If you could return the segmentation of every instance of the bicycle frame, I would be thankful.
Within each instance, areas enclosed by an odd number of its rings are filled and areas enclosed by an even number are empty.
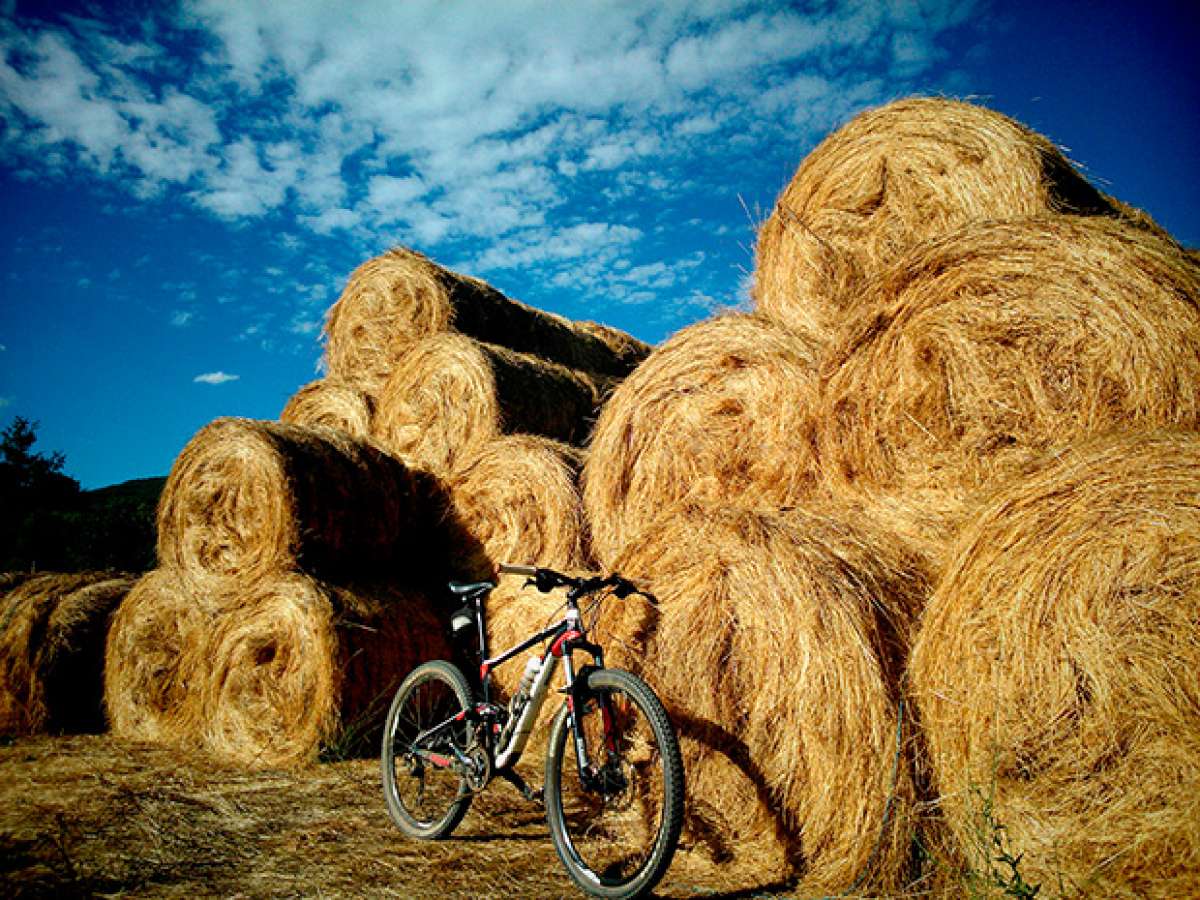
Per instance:
[[[485,745],[495,771],[499,773],[509,771],[520,759],[544,704],[550,683],[561,661],[564,669],[564,688],[578,769],[584,779],[588,776],[586,737],[575,726],[574,713],[578,692],[579,676],[588,666],[576,672],[572,656],[574,650],[581,650],[592,656],[592,667],[603,668],[603,650],[588,639],[577,604],[577,598],[572,590],[568,595],[568,608],[562,620],[495,656],[488,659],[484,612],[481,601],[485,591],[470,597],[477,625],[480,662],[479,672],[483,700],[470,710],[463,710],[451,718],[422,732],[411,742],[414,751],[437,766],[446,767],[452,764],[449,759],[422,749],[421,745],[434,739],[450,728],[465,721],[471,724],[485,723],[493,726],[484,729]],[[500,724],[495,721],[497,708],[489,701],[492,671],[545,640],[551,643],[541,658],[541,668],[529,691],[529,697],[502,748],[493,745]],[[466,758],[451,744],[460,764],[468,764]],[[606,704],[604,719],[607,728],[612,718]],[[611,742],[611,735],[606,735],[606,744]]]

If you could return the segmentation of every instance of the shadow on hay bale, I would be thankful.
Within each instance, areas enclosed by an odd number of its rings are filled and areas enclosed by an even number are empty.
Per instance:
[[[910,678],[920,706],[942,809],[968,865],[988,876],[988,861],[978,851],[1001,826],[1025,880],[1069,896],[1180,897],[1200,894],[1200,644],[1200,432],[1117,433],[1063,450],[997,492],[959,539],[950,565],[930,602],[913,650]]]
[[[463,465],[464,459],[504,433],[529,433],[577,444],[587,436],[608,382],[528,354],[524,354],[455,334],[441,334],[417,343],[399,363],[381,393],[372,431],[382,447],[412,464],[446,476]]]
[[[280,422],[307,427],[325,427],[339,430],[358,440],[366,440],[370,437],[373,412],[373,403],[370,397],[348,384],[329,378],[322,378],[303,386],[289,399],[279,416]]]
[[[848,321],[825,358],[818,448],[825,476],[841,488],[873,496],[916,499],[927,514],[953,522],[972,493],[999,481],[1042,452],[1087,435],[1125,426],[1194,425],[1200,421],[1200,271],[1186,262],[1178,248],[1147,233],[1107,219],[1064,216],[1023,222],[979,224],[916,249],[867,287],[879,309]]]
[[[449,271],[418,252],[398,247],[361,265],[351,276],[339,300],[330,309],[325,327],[327,364],[330,374],[377,396],[391,373],[416,340],[449,330],[521,352],[534,354],[568,367],[623,378],[650,350],[645,344],[617,330],[589,323],[577,323],[510,299],[481,280]]]
[[[871,889],[890,890],[902,886],[909,874],[914,787],[909,756],[897,743],[901,666],[912,623],[928,588],[920,562],[887,534],[854,524],[843,510],[796,511],[772,515],[694,501],[669,509],[619,556],[614,567],[654,593],[658,604],[610,603],[602,609],[599,633],[613,662],[641,673],[663,699],[683,736],[689,782],[687,832],[747,888],[795,876],[804,892],[844,890],[862,875]]]
[[[271,574],[296,568],[334,581],[367,579],[417,565],[428,567],[445,558],[439,531],[428,524],[445,514],[445,489],[431,476],[410,469],[380,449],[335,430],[222,417],[199,431],[178,456],[163,491],[158,514],[158,558],[161,565],[174,567],[201,586],[230,579],[250,583]],[[210,585],[214,597],[222,594],[220,584]]]
[[[736,503],[754,499],[773,506],[791,505],[812,492],[818,474],[813,446],[813,423],[818,389],[816,373],[817,347],[810,341],[760,316],[731,314],[715,317],[681,330],[664,343],[616,389],[600,414],[589,449],[583,489],[596,558],[610,564],[626,543],[667,507],[695,490],[701,480],[711,481],[713,500]]]
[[[61,573],[42,574],[9,581],[10,589],[0,606],[0,733],[94,733],[103,731],[104,648],[113,612],[135,582],[132,576],[110,572]]]
[[[874,308],[875,296],[855,290],[858,281],[888,269],[895,258],[924,241],[951,232],[972,222],[1063,213],[1106,216],[1127,221],[1165,238],[1165,233],[1142,212],[1110,199],[1093,188],[1048,140],[1002,114],[962,101],[913,97],[863,112],[823,140],[803,161],[758,234],[753,291],[757,309],[800,330],[824,336],[857,307]]]

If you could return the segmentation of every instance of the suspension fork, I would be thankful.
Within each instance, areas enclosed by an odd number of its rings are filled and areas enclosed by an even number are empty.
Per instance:
[[[589,673],[603,668],[603,659],[599,648],[593,645],[581,648],[592,653],[594,665],[584,665],[577,674],[574,669],[572,657],[569,652],[562,654],[565,671],[568,714],[577,766],[581,781],[585,789],[594,789],[597,773],[589,760],[587,739],[580,724],[583,707],[591,698],[586,685]],[[616,752],[615,722],[607,694],[599,693],[595,698],[600,705],[604,732],[605,749],[610,755]]]

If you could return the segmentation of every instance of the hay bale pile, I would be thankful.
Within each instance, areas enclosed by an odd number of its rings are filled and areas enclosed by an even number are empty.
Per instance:
[[[577,481],[581,460],[580,444],[604,392],[646,353],[645,345],[614,329],[544,314],[410,251],[396,250],[359,268],[329,315],[326,377],[303,387],[287,402],[279,423],[220,418],[197,433],[177,458],[159,504],[159,568],[140,581],[118,617],[108,648],[108,709],[115,731],[129,737],[205,748],[235,762],[257,766],[291,766],[310,761],[322,749],[363,743],[377,728],[396,684],[420,660],[450,656],[437,599],[447,578],[493,578],[497,562],[511,560],[576,569],[583,564],[585,539]],[[492,597],[492,640],[501,645],[527,625],[528,601],[509,588]]]
[[[615,390],[598,421],[584,472],[584,496],[597,562],[647,581],[658,595],[658,608],[606,622],[625,659],[657,685],[677,722],[716,724],[687,736],[690,827],[715,861],[743,848],[742,888],[782,874],[798,880],[801,893],[900,889],[908,873],[905,852],[919,833],[930,846],[943,826],[922,811],[962,759],[949,752],[926,757],[910,698],[901,741],[879,737],[898,721],[908,655],[926,600],[955,567],[960,535],[988,493],[1019,481],[1034,462],[1106,433],[1127,434],[1164,426],[1196,432],[1200,417],[1200,269],[1147,215],[1095,190],[1046,139],[991,111],[952,101],[919,99],[864,113],[823,142],[802,164],[758,237],[753,314],[721,317],[681,330]],[[848,605],[897,626],[886,649],[864,637],[870,627],[844,612]],[[849,771],[857,774],[838,795],[849,816],[808,796]],[[804,743],[813,734],[855,747],[839,762]],[[763,665],[757,647],[788,647],[785,666]],[[865,558],[900,576],[863,577]],[[752,720],[760,702],[775,721],[757,731]],[[882,788],[894,757],[902,762],[889,787]],[[846,530],[858,535],[855,554],[846,552]],[[756,847],[744,841],[749,828],[765,836]],[[962,832],[940,848],[957,855]],[[1125,876],[1109,865],[1119,893]],[[969,669],[951,675],[974,685]]]
[[[104,647],[113,614],[135,581],[129,575],[100,571],[64,574],[55,573],[4,577],[7,592],[0,601],[0,733],[11,734],[100,732],[105,723],[102,701],[104,686]]]
[[[650,352],[647,346],[617,329],[545,313],[509,298],[482,281],[451,271],[413,250],[398,247],[358,267],[329,313],[325,330],[328,377],[353,388],[374,402],[370,433],[379,444],[412,465],[450,477],[484,443],[502,434],[527,432],[579,445],[586,438],[597,410],[613,384],[625,376]]]
[[[1200,895],[1200,544],[1200,432],[1141,432],[1109,435],[1065,450],[997,490],[958,539],[951,562],[930,602],[912,656],[911,677],[939,787],[941,809],[969,865],[987,874],[996,849],[989,843],[999,827],[1026,880],[1071,896],[1088,893],[1110,897],[1179,897]]]
[[[335,429],[220,418],[200,431],[180,454],[164,488],[159,511],[159,569],[142,578],[122,608],[109,637],[107,706],[114,731],[127,737],[206,748],[227,759],[255,766],[291,766],[312,760],[320,750],[366,738],[379,721],[391,691],[417,662],[447,653],[441,625],[414,572],[441,571],[449,549],[436,527],[447,512],[441,486],[430,476],[413,471],[378,448]]]

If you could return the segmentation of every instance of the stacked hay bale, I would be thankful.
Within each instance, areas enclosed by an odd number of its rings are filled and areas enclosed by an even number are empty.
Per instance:
[[[104,648],[113,614],[134,583],[133,576],[110,572],[86,572],[66,574],[55,573],[4,578],[7,592],[0,601],[0,733],[10,734],[99,732],[103,730]]]
[[[902,675],[914,629],[897,627],[889,652],[861,637],[870,627],[841,613],[849,598],[894,622],[913,623],[953,556],[955,539],[985,493],[1021,475],[1030,460],[1106,431],[1163,426],[1197,428],[1200,413],[1200,271],[1148,216],[1094,190],[1048,141],[997,113],[953,101],[911,99],[863,114],[822,143],[802,164],[758,238],[754,315],[724,317],[683,329],[616,390],[600,417],[585,469],[585,503],[598,560],[654,585],[658,608],[608,623],[629,662],[658,686],[677,721],[718,723],[707,735],[736,735],[732,750],[689,735],[690,809],[719,811],[692,825],[715,857],[741,846],[750,883],[762,884],[766,870],[799,876],[804,890],[897,889],[915,830],[938,827],[926,818],[894,813],[942,774],[927,764],[914,731],[916,715],[902,716]],[[802,766],[805,733],[853,735],[862,755],[849,757],[867,791],[846,784],[855,823],[839,838],[808,816],[839,818],[804,795],[815,772]],[[789,668],[764,668],[741,634],[776,602],[757,595],[759,581],[789,600],[761,644],[799,647]],[[744,696],[797,698],[788,727],[755,731],[750,710],[729,699]],[[715,675],[701,685],[683,682],[656,662],[677,646],[710,663]],[[802,676],[821,664],[815,646],[828,647],[844,680],[826,693]],[[819,516],[826,526],[804,523],[829,556],[821,566],[785,522],[789,516]],[[862,558],[873,556],[902,575],[907,591],[880,577],[864,578]],[[839,630],[804,617],[806,602],[858,626]],[[906,724],[895,755],[878,740],[886,722]],[[853,565],[834,534],[862,534]],[[734,822],[730,777],[751,812]],[[894,757],[901,763],[884,797],[877,790]],[[743,837],[752,818],[764,841],[749,847]],[[687,554],[657,553],[656,548],[686,545]]]
[[[803,161],[758,234],[752,292],[757,309],[797,329],[824,337],[857,307],[877,305],[872,295],[859,289],[862,281],[890,268],[899,256],[926,240],[936,238],[974,222],[1026,218],[1050,214],[1104,215],[1121,219],[1166,237],[1147,215],[1096,191],[1049,140],[1004,115],[974,104],[943,99],[911,98],[863,112],[821,142]]]
[[[399,680],[422,659],[446,655],[442,627],[415,574],[436,569],[446,555],[434,524],[446,513],[437,481],[411,470],[376,447],[335,430],[238,419],[219,419],[200,431],[179,456],[165,485],[159,511],[159,569],[142,578],[122,607],[109,638],[107,704],[114,731],[128,737],[203,746],[233,761],[265,766],[299,764],[381,718],[381,708]]]
[[[948,568],[931,600],[912,656],[911,677],[940,791],[940,806],[961,853],[978,878],[1013,877],[996,860],[998,841],[1019,864],[1023,881],[1070,895],[1169,898],[1200,895],[1200,596],[1200,431],[1127,432],[1110,435],[1062,450],[996,490],[959,537]]]
[[[512,300],[482,281],[450,271],[419,253],[399,247],[358,267],[329,314],[325,332],[328,375],[372,398],[371,437],[377,444],[411,465],[443,478],[451,501],[453,530],[468,542],[456,555],[456,572],[470,578],[496,578],[496,564],[506,561],[573,569],[583,566],[586,542],[577,484],[581,458],[578,448],[588,436],[598,409],[613,387],[650,352],[646,345],[619,330],[593,323],[571,321]],[[489,600],[489,637],[493,646],[507,646],[523,635],[531,616],[541,619],[546,598],[531,598],[506,580]]]

